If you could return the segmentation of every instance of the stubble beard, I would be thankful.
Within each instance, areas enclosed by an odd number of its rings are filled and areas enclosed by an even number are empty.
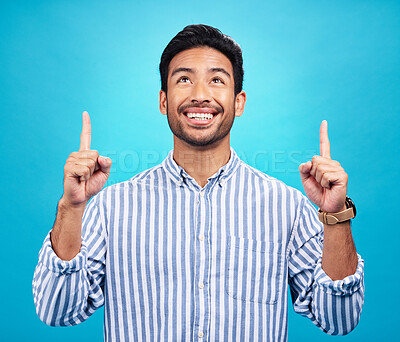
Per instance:
[[[168,107],[168,100],[167,103],[167,117],[169,126],[172,132],[176,137],[190,145],[200,147],[208,146],[213,144],[221,140],[227,136],[232,128],[235,116],[235,107],[233,106],[231,117],[227,121],[223,121],[220,125],[216,130],[200,138],[196,138],[192,137],[185,131],[181,122],[176,116],[170,114]],[[223,110],[217,115],[227,115]],[[207,129],[211,128],[203,128],[199,126],[198,130]],[[183,114],[177,114],[180,115],[185,115]]]

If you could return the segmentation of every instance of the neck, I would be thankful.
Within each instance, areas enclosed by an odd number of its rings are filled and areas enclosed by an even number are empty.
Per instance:
[[[184,169],[189,175],[195,179],[198,184],[202,187],[206,185],[208,181],[207,179],[214,174],[224,165],[229,161],[230,155],[230,146],[229,133],[225,138],[218,142],[208,146],[192,146],[174,136],[174,146],[173,157],[176,163]]]

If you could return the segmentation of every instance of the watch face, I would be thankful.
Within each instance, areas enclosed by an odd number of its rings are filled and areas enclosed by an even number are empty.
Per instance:
[[[353,208],[354,218],[356,215],[356,208],[353,201],[350,199],[352,198],[346,197],[346,204],[347,208]]]

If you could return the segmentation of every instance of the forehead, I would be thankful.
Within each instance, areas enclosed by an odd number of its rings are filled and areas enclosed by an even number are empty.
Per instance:
[[[208,47],[198,47],[187,50],[185,50],[177,54],[171,61],[169,65],[169,74],[170,76],[174,69],[183,67],[184,68],[190,68],[198,70],[198,71],[207,70],[211,68],[223,68],[227,71],[232,75],[233,73],[233,68],[229,58],[219,51],[215,49]]]

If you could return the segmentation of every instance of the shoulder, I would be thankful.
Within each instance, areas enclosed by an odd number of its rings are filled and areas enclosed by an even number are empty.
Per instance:
[[[282,181],[263,172],[251,166],[240,160],[239,169],[239,174],[249,177],[251,181],[255,182],[261,186],[270,193],[285,194],[299,201],[303,200],[305,197],[302,192],[297,189],[286,184]]]
[[[103,206],[107,206],[107,204],[114,203],[117,201],[122,199],[122,197],[136,192],[140,189],[144,188],[164,186],[165,187],[167,183],[166,180],[167,179],[165,171],[162,166],[162,164],[159,164],[151,168],[143,171],[137,174],[131,178],[125,181],[119,182],[109,185],[104,188],[89,201],[94,203],[92,204],[99,204]]]
[[[113,184],[101,190],[107,193],[113,193],[119,191],[124,191],[133,189],[137,189],[138,187],[149,186],[156,187],[164,185],[168,182],[165,181],[167,180],[166,173],[161,163],[157,165],[144,171],[137,174],[131,178],[125,181]]]

